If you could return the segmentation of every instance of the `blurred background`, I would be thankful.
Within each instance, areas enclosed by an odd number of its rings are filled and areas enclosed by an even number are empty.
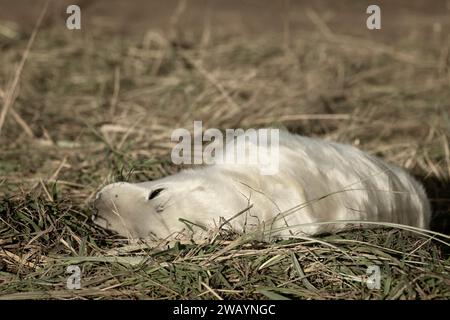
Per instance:
[[[187,0],[177,22],[187,32],[202,32],[207,20],[213,34],[226,32],[241,34],[282,33],[287,21],[293,32],[300,30],[312,32],[318,30],[309,17],[308,10],[316,10],[332,30],[338,33],[343,32],[372,38],[397,40],[406,37],[413,29],[425,31],[441,27],[441,34],[449,23],[449,0],[443,0],[423,1],[425,0],[365,1],[343,0],[339,1],[321,0],[316,1],[296,0],[228,0]],[[46,20],[46,25],[63,28],[67,16],[65,10],[69,4],[78,4],[83,12],[83,33],[97,27],[107,27],[117,35],[142,35],[149,29],[168,30],[173,22],[175,11],[180,4],[179,0],[157,1],[135,0],[128,2],[117,0],[86,0],[72,1],[52,1]],[[24,30],[32,30],[44,2],[21,0],[14,1],[0,0],[0,19],[16,23]],[[372,4],[378,5],[382,9],[383,31],[371,32],[365,28],[366,8]]]
[[[166,162],[172,146],[170,132],[179,127],[191,129],[193,120],[204,120],[204,127],[224,128],[278,126],[301,134],[314,135],[353,144],[404,167],[433,184],[448,180],[450,172],[448,148],[449,120],[449,47],[450,1],[376,1],[381,9],[381,30],[369,30],[366,25],[368,1],[198,1],[51,1],[39,29],[34,28],[46,1],[0,0],[0,97],[4,103],[0,125],[1,160],[0,167],[0,194],[13,193],[23,188],[24,181],[59,181],[62,191],[72,184],[71,196],[85,199],[107,180],[115,179],[117,166],[148,160],[159,164],[143,169],[145,176],[132,175],[131,179],[154,178],[178,170]],[[81,9],[81,30],[67,30],[68,4],[78,4]],[[36,36],[28,51],[27,45],[34,29]]]

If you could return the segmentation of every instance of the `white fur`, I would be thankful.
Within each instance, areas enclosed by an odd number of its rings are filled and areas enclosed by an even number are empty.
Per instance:
[[[386,163],[351,146],[295,135],[282,131],[280,135],[279,172],[275,175],[261,175],[257,165],[217,164],[193,170],[187,170],[155,181],[132,184],[123,182],[108,185],[98,193],[95,205],[97,212],[94,222],[105,228],[110,229],[130,238],[145,238],[149,237],[164,238],[175,236],[182,230],[187,230],[186,225],[179,218],[211,228],[221,226],[225,218],[237,231],[246,232],[259,228],[279,237],[288,237],[299,233],[313,235],[326,232],[338,232],[356,224],[336,223],[316,224],[320,222],[330,222],[340,220],[356,220],[397,223],[428,229],[430,217],[430,207],[422,186],[401,168]],[[160,188],[165,189],[153,199],[149,200],[151,192]],[[238,216],[233,217],[251,205],[250,209]],[[201,228],[193,227],[199,237]]]

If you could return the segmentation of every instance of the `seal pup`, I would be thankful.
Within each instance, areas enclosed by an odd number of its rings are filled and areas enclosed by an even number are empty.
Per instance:
[[[337,232],[351,228],[372,226],[364,223],[359,225],[354,221],[387,222],[428,229],[430,220],[430,206],[422,185],[400,167],[387,163],[352,146],[293,134],[280,130],[278,154],[279,168],[274,175],[262,175],[258,163],[247,163],[241,164],[229,162],[217,163],[199,168],[183,170],[179,173],[153,181],[137,183],[118,182],[106,186],[98,192],[94,203],[95,213],[92,220],[98,225],[129,238],[150,238],[165,239],[187,234],[197,239],[205,236],[205,231],[226,225],[241,233],[260,230],[266,235],[285,238],[301,234],[312,235]],[[260,149],[264,146],[252,146]]]

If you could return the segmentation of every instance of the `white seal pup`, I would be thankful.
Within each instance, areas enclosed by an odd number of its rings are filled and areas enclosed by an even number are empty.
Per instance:
[[[150,182],[134,183],[119,182],[108,185],[99,192],[94,203],[95,211],[93,221],[100,226],[129,238],[170,238],[194,230],[197,239],[202,234],[200,226],[212,228],[230,224],[238,233],[259,230],[276,237],[291,237],[299,234],[313,235],[344,230],[355,226],[355,221],[389,222],[428,229],[430,218],[430,206],[423,187],[404,170],[363,152],[352,146],[301,136],[280,131],[278,154],[279,167],[275,175],[262,175],[257,164],[249,163],[245,164],[227,163],[209,165],[195,169],[188,169],[174,175]],[[371,226],[362,223],[360,227]],[[346,220],[354,221],[347,224]]]

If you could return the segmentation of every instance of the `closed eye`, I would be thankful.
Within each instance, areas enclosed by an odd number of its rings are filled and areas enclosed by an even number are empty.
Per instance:
[[[154,190],[149,194],[148,200],[151,200],[157,197],[161,192],[165,190],[164,188],[158,188]]]

